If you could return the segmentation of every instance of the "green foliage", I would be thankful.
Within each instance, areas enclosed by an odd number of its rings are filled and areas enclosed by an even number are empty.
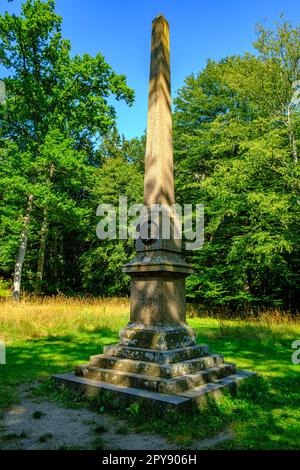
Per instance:
[[[261,376],[254,376],[249,379],[243,383],[239,386],[237,395],[239,399],[244,400],[250,401],[254,403],[259,403],[261,404],[268,400],[272,397],[271,390],[271,385],[270,381],[265,378]]]
[[[38,411],[36,411],[32,414],[32,418],[35,419],[40,419],[46,414],[42,412],[37,410]]]
[[[100,240],[95,237],[95,231],[98,220],[94,215],[90,227],[94,227],[87,236],[87,240],[90,248],[79,257],[82,279],[82,285],[85,291],[112,296],[128,293],[129,277],[122,274],[121,268],[134,253],[134,245],[133,240],[129,239],[125,240],[113,239]],[[141,202],[143,191],[143,178],[141,173],[137,167],[132,163],[127,161],[118,154],[109,158],[97,172],[97,177],[93,191],[93,198],[95,202],[95,206],[102,203],[113,204],[114,208],[118,208],[120,197],[126,196],[128,201],[128,208],[131,204]],[[117,231],[119,230],[119,224],[117,219]],[[117,210],[117,218],[119,213]]]
[[[103,440],[100,436],[96,436],[98,437],[94,440],[93,447],[94,450],[104,450],[106,449],[105,444]]]
[[[293,29],[288,23],[282,21],[273,32],[258,26],[257,56],[246,54],[241,57],[229,57],[217,63],[209,61],[205,69],[197,75],[188,77],[175,102],[176,106],[174,119],[175,137],[176,185],[182,202],[196,202],[205,204],[205,241],[203,249],[191,256],[196,272],[188,281],[188,296],[208,306],[227,305],[229,309],[248,310],[264,305],[294,310],[298,309],[300,244],[299,168],[298,155],[300,128],[300,107],[294,97],[296,81],[300,78],[298,61],[300,46],[300,28]]]
[[[10,294],[9,283],[0,278],[0,296],[3,297],[8,297]]]
[[[84,403],[84,399],[83,395],[77,392],[73,391],[68,388],[62,386],[60,387],[57,386],[52,379],[46,379],[39,383],[36,388],[32,392],[33,397],[38,397],[46,399],[51,399],[57,402],[61,405],[70,408],[78,408],[82,407]]]
[[[93,215],[98,204],[94,190],[99,179],[98,170],[109,157],[104,150],[109,135],[115,133],[116,113],[110,102],[110,96],[132,105],[134,92],[127,86],[125,76],[116,74],[99,52],[94,58],[87,54],[71,56],[71,43],[62,37],[61,28],[62,18],[55,13],[55,1],[27,0],[23,5],[20,17],[6,13],[0,17],[0,64],[7,69],[8,75],[4,80],[6,91],[5,98],[0,101],[0,234],[1,238],[0,257],[0,271],[6,279],[11,278],[19,246],[21,232],[29,194],[33,199],[33,207],[29,215],[29,240],[23,273],[24,289],[54,293],[62,290],[71,294],[82,289],[81,276],[87,268],[80,257],[83,252],[87,255],[96,243],[95,227]],[[40,276],[39,281],[35,275],[38,271]]]
[[[133,417],[137,417],[140,414],[141,410],[141,406],[139,402],[134,402],[130,404],[130,405],[127,409],[128,413]]]
[[[0,274],[6,282],[11,283],[29,198],[33,197],[33,206],[30,212],[28,243],[22,279],[24,290],[49,294],[64,293],[68,295],[91,293],[98,295],[126,295],[129,291],[129,278],[121,273],[121,266],[133,256],[135,246],[131,240],[99,240],[94,231],[99,220],[94,213],[101,202],[118,206],[119,196],[128,196],[128,204],[142,202],[145,136],[128,141],[119,135],[116,126],[116,114],[109,98],[124,100],[130,106],[134,96],[123,75],[116,75],[99,52],[94,58],[87,54],[71,56],[71,43],[63,38],[61,30],[62,19],[55,11],[55,1],[25,0],[20,16],[5,14],[0,17],[0,62],[9,72],[1,87],[0,113]],[[300,263],[299,145],[300,132],[299,81],[300,27],[293,27],[282,18],[273,30],[258,25],[254,54],[227,57],[217,62],[210,60],[202,71],[187,77],[175,100],[174,133],[176,196],[179,203],[203,203],[205,207],[205,242],[202,249],[188,254],[196,272],[187,279],[188,297],[204,307],[224,309],[233,312],[251,312],[267,306],[295,311],[299,308]]]
[[[38,439],[38,442],[43,443],[45,443],[49,441],[53,436],[51,433],[44,433],[46,434],[42,434]]]
[[[108,431],[106,427],[102,425],[99,425],[94,428],[94,433],[99,434],[100,434],[104,433]]]

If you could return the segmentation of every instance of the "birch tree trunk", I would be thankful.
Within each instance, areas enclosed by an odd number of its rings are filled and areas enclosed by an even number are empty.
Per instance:
[[[23,224],[20,243],[16,262],[14,271],[13,292],[13,299],[18,302],[20,298],[21,284],[21,280],[23,265],[26,253],[27,247],[29,226],[31,215],[32,208],[33,204],[33,195],[29,195],[28,198],[27,206]]]

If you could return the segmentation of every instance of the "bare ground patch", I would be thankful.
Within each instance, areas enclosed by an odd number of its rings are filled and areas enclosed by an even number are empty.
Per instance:
[[[1,416],[0,427],[0,450],[37,450],[78,449],[137,450],[174,450],[182,448],[168,441],[163,437],[158,435],[137,433],[133,432],[128,428],[127,423],[107,413],[97,413],[84,408],[76,409],[66,408],[54,402],[33,398],[30,393],[30,387],[21,386],[19,390],[20,402]],[[220,443],[233,437],[231,432],[225,431],[212,438],[193,443],[189,448],[197,449],[206,448]]]

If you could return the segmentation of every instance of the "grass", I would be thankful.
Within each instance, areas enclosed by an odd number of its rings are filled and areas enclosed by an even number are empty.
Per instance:
[[[51,433],[46,433],[42,435],[38,438],[38,442],[43,443],[45,443],[49,441],[53,436]]]
[[[128,434],[129,430],[128,431],[128,426],[122,425],[124,426],[120,426],[116,429],[116,433],[119,434],[125,435]]]
[[[44,413],[40,411],[36,411],[32,414],[32,418],[35,419],[41,419],[44,415],[45,417],[45,413]]]
[[[106,448],[104,442],[102,438],[98,436],[94,441],[93,444],[93,449],[96,450],[106,450]]]
[[[95,427],[93,431],[95,432],[93,433],[99,434],[106,433],[108,431],[106,427],[102,425],[99,425]]]
[[[128,301],[120,299],[108,300],[91,299],[87,300],[58,297],[41,300],[34,298],[26,298],[17,305],[9,299],[1,299],[0,304],[0,340],[6,344],[6,365],[0,365],[0,408],[6,408],[16,400],[16,385],[46,378],[52,373],[58,373],[73,369],[76,364],[87,361],[90,355],[100,353],[104,345],[117,341],[118,331],[126,322],[128,318]]]
[[[0,297],[10,297],[11,295],[11,290],[7,281],[4,281],[1,277],[0,279]]]
[[[197,331],[198,342],[208,344],[212,352],[224,354],[226,361],[236,363],[238,367],[258,372],[259,376],[251,380],[240,388],[236,397],[227,396],[190,417],[172,415],[146,419],[139,407],[133,405],[121,413],[122,418],[126,418],[130,428],[140,432],[156,432],[183,446],[191,446],[194,440],[213,436],[227,428],[234,432],[234,439],[220,444],[216,448],[245,449],[299,449],[300,437],[300,366],[291,363],[292,342],[300,337],[300,322],[273,312],[261,315],[258,319],[242,320],[221,320],[214,318],[198,318],[191,316],[188,321]],[[128,321],[129,307],[127,299],[72,299],[58,297],[42,299],[28,298],[17,304],[8,299],[0,300],[0,340],[6,343],[7,365],[0,365],[0,409],[4,410],[17,400],[17,385],[47,378],[50,374],[72,370],[76,365],[87,361],[90,355],[101,353],[103,345],[117,341],[119,329]],[[46,381],[41,385],[39,393],[49,398],[57,399],[67,406],[82,406],[82,399],[56,390]],[[91,403],[101,413],[107,406],[106,402]],[[94,447],[99,448],[103,445],[100,435]]]

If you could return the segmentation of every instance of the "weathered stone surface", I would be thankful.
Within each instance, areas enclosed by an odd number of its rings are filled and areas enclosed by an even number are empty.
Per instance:
[[[168,272],[170,276],[172,273],[176,276],[176,273],[183,274],[187,275],[192,273],[193,269],[191,265],[187,263],[179,254],[161,250],[157,251],[149,250],[146,254],[144,249],[142,253],[138,253],[136,257],[128,263],[122,268],[122,271],[128,273],[144,273],[155,272],[153,273]]]
[[[87,378],[129,387],[140,388],[160,393],[170,394],[175,393],[199,386],[212,381],[217,380],[231,374],[235,373],[235,366],[232,364],[223,364],[217,367],[211,368],[201,371],[169,379],[127,372],[114,369],[104,369],[87,364],[87,365],[76,366],[75,375]]]
[[[198,345],[189,347],[170,350],[165,351],[142,348],[128,347],[122,346],[118,344],[110,345],[104,346],[103,350],[105,355],[114,356],[125,358],[165,364],[169,364],[186,360],[206,355],[208,354],[208,345]]]
[[[185,293],[185,277],[192,272],[192,267],[187,264],[181,256],[182,247],[177,232],[179,222],[177,214],[173,209],[174,199],[174,183],[171,98],[170,75],[169,24],[160,14],[153,22],[152,27],[151,56],[148,110],[148,120],[144,184],[144,202],[150,212],[152,204],[158,204],[164,208],[162,213],[157,214],[155,220],[151,220],[152,226],[157,226],[157,237],[144,240],[140,238],[136,241],[137,257],[123,267],[123,271],[131,275],[131,293],[130,322],[135,323],[142,323],[146,325],[153,325],[158,323],[173,324],[185,323],[186,316]],[[166,215],[170,223],[170,236],[164,238],[162,234],[161,221]],[[147,222],[141,220],[141,227]]]
[[[192,373],[198,371],[214,367],[219,366],[225,361],[222,355],[209,355],[168,365],[151,362],[141,361],[116,357],[112,356],[99,355],[90,357],[90,365],[106,369],[119,370],[133,373],[158,377],[170,378]]]
[[[150,209],[149,207],[147,212],[140,217],[141,237],[137,238],[136,243],[137,259],[141,252],[151,254],[156,253],[160,258],[160,252],[167,258],[174,256],[176,259],[176,253],[182,253],[182,241],[180,220],[176,212],[174,207],[165,206],[161,206],[155,211]],[[190,266],[182,259],[178,266],[191,269]],[[147,238],[146,246],[145,243],[143,231],[148,233],[148,237],[152,235],[152,238]],[[130,262],[125,266],[129,268],[131,263]],[[174,258],[174,263],[177,261]]]
[[[136,274],[131,272],[131,289],[130,320],[131,323],[142,323],[146,325],[152,325],[157,323],[174,324],[180,324],[185,322],[186,313],[185,294],[185,274],[175,276],[172,272],[166,271],[158,273],[155,271],[149,271]]]
[[[252,377],[256,375],[255,373],[249,371],[243,370],[239,370],[234,374],[230,375],[226,377],[189,390],[179,392],[178,395],[189,399],[194,403],[200,405],[206,404],[208,397],[216,398],[222,395],[225,389],[229,389],[229,391],[235,391],[242,381]]]
[[[109,383],[92,380],[82,377],[78,377],[71,373],[52,376],[58,386],[64,386],[81,392],[88,396],[101,396],[102,392],[110,393],[111,400],[114,406],[118,406],[123,408],[133,402],[141,404],[150,414],[171,411],[184,411],[189,412],[193,410],[196,405],[198,407],[206,404],[209,399],[217,399],[226,389],[235,390],[242,381],[255,375],[254,373],[242,370],[240,370],[224,379],[218,380],[187,391],[182,391],[176,394],[163,394],[146,390],[129,387],[125,387]]]
[[[220,379],[236,372],[236,368],[234,364],[230,364],[224,363],[222,365],[193,373],[184,375],[170,379],[162,379],[158,386],[157,391],[161,393],[173,394],[203,385],[210,382]]]
[[[173,150],[172,131],[171,93],[170,74],[170,51],[169,28],[168,22],[162,16],[158,16],[152,23],[151,56],[148,110],[147,141],[145,163],[144,202],[146,206],[157,203],[168,205],[174,204]]]
[[[170,395],[151,392],[146,390],[120,386],[108,383],[88,379],[76,376],[72,373],[65,373],[67,374],[54,375],[53,378],[57,385],[66,387],[84,394],[89,397],[100,396],[105,392],[107,400],[107,393],[109,393],[112,404],[121,408],[123,408],[134,402],[142,404],[149,413],[157,413],[178,410],[176,411],[189,410],[190,400],[186,398],[174,395]]]
[[[159,324],[148,326],[144,324],[134,323],[129,325],[120,331],[120,339],[119,344],[123,346],[137,347],[142,348],[160,350],[165,350],[182,348],[196,345],[196,338],[195,331],[186,324],[178,325],[161,325]]]

